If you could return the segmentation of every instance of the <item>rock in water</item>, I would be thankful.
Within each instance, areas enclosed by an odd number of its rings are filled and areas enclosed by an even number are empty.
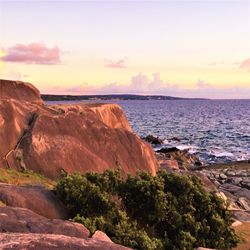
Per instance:
[[[159,150],[155,151],[158,153],[166,153],[164,154],[176,152],[181,152],[181,150],[175,147],[168,148],[164,147],[166,148],[163,148]]]
[[[191,155],[187,150],[181,150],[175,147],[167,148],[166,147],[156,151],[157,158],[160,163],[160,168],[165,168],[164,166],[170,159],[171,161],[173,160],[177,161],[178,165],[178,168],[183,169],[188,169],[202,165],[202,164],[199,160],[195,155]],[[173,164],[174,168],[173,166],[174,169],[177,167]]]
[[[152,135],[149,135],[144,138],[143,139],[148,142],[152,144],[156,144],[155,145],[159,144],[163,144],[163,140],[158,137],[156,137]]]

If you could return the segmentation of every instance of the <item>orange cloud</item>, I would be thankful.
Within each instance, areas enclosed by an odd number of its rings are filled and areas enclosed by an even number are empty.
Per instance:
[[[61,53],[60,49],[56,46],[52,48],[48,48],[47,46],[42,43],[33,43],[26,45],[22,44],[18,44],[12,47],[7,48],[6,51],[4,48],[4,51],[5,55],[1,57],[1,60],[7,62],[21,63],[30,64],[44,64],[48,65],[57,64],[61,62],[60,57],[60,53]]]

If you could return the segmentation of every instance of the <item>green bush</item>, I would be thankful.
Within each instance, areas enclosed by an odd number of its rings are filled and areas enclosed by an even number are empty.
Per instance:
[[[56,193],[69,209],[71,216],[74,220],[83,224],[89,229],[92,234],[97,230],[103,231],[115,242],[136,249],[193,249],[200,246],[221,249],[230,249],[238,244],[238,238],[234,231],[230,226],[232,222],[232,218],[230,213],[220,199],[213,193],[209,193],[204,190],[200,181],[197,177],[191,176],[184,176],[164,171],[159,172],[156,176],[152,176],[146,173],[141,173],[134,177],[129,176],[125,181],[121,177],[119,171],[106,170],[103,174],[94,173],[80,174],[76,174],[65,176],[59,181],[55,189]]]

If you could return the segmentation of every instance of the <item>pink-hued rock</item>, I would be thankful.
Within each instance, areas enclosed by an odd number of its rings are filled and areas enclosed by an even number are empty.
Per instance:
[[[0,100],[2,99],[6,99],[8,100],[13,99],[17,100],[21,102],[28,102],[32,103],[41,104],[44,102],[41,98],[40,93],[32,84],[19,81],[13,81],[0,79]]]
[[[179,170],[179,166],[177,160],[168,160],[162,159],[164,160],[158,160],[159,166],[160,164],[160,169],[173,170]]]
[[[113,241],[103,232],[98,230],[93,234],[92,238],[95,239],[102,241],[111,242]]]
[[[20,139],[23,134],[28,128],[29,121],[32,119],[32,114],[36,112],[37,108],[37,105],[22,103],[18,101],[14,100],[0,100],[0,158],[0,166],[7,167],[11,167],[8,165],[15,165],[13,162],[14,154],[14,150],[19,142]]]
[[[0,233],[0,249],[31,250],[52,250],[56,249],[65,250],[71,249],[86,250],[128,250],[131,249],[114,243],[105,241],[101,241],[97,239],[92,238],[86,239],[81,239],[73,237],[70,237],[62,235],[47,234],[19,233]]]
[[[19,186],[1,183],[0,184],[0,201],[1,201],[8,206],[15,207],[27,208],[34,212],[47,218],[54,219],[64,219],[68,217],[67,209],[65,207],[52,191],[40,186]]]
[[[199,250],[216,250],[214,249],[208,248],[200,247],[196,249]]]
[[[6,89],[7,84],[11,90],[16,88],[14,96],[9,93],[0,95],[0,145],[4,145],[0,147],[0,167],[11,167],[19,169],[27,168],[51,178],[58,178],[63,170],[69,173],[77,172],[86,172],[90,171],[101,172],[107,169],[115,169],[119,167],[123,175],[130,174],[134,175],[139,171],[146,171],[155,175],[158,169],[158,164],[151,146],[133,133],[125,115],[120,107],[114,104],[89,104],[48,106],[42,105],[39,100],[33,102],[37,97],[37,92],[30,86],[31,90],[25,92],[29,85],[19,82],[13,82],[12,88],[9,80],[8,84],[1,80],[2,91]],[[28,96],[32,95],[31,102],[27,102]],[[26,103],[21,100],[22,93],[24,95]],[[26,93],[34,93],[34,97],[33,95]]]
[[[98,231],[94,234],[92,238],[89,238],[89,231],[82,224],[56,219],[48,219],[33,212],[28,209],[5,206],[0,208],[0,249],[33,249],[37,250],[64,249],[81,249],[104,250],[108,249],[121,250],[130,249],[123,246],[113,243],[105,233]]]
[[[230,226],[235,227],[242,225],[242,222],[238,220],[235,220],[232,224],[232,225]]]
[[[217,190],[217,189],[214,183],[210,180],[209,179],[207,176],[197,171],[194,171],[193,174],[200,178],[203,184],[204,189],[209,192],[216,192]]]
[[[122,109],[119,105],[114,104],[110,104],[107,106],[100,104],[101,105],[96,104],[90,105],[92,104],[88,104],[88,108],[90,108],[97,116],[103,123],[112,128],[122,128],[128,131],[132,132],[131,126],[130,125]]]
[[[72,237],[83,238],[87,239],[89,237],[89,233],[88,229],[83,226],[82,224],[76,223],[70,221],[66,221],[58,219],[48,219],[35,213],[28,209],[13,207],[5,206],[0,208],[0,232],[33,233],[57,234],[70,236]]]

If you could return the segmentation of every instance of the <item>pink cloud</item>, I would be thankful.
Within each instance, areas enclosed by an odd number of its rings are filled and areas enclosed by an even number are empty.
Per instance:
[[[126,68],[127,66],[125,65],[126,61],[125,57],[124,59],[122,59],[115,61],[109,60],[105,60],[106,64],[105,63],[105,67],[114,68]]]
[[[88,94],[155,94],[166,93],[173,90],[179,89],[179,86],[176,84],[171,84],[161,79],[160,74],[156,72],[150,79],[146,74],[138,73],[132,77],[130,83],[127,85],[122,85],[116,82],[107,83],[101,86],[99,85],[91,85],[87,83],[83,83],[79,85],[75,85],[69,88],[64,88],[59,86],[45,90],[42,90],[43,93],[71,94],[75,95]]]
[[[26,45],[22,44],[18,44],[12,47],[10,47],[4,50],[5,54],[5,56],[1,57],[1,60],[7,62],[25,63],[28,64],[45,64],[49,65],[56,64],[60,63],[60,55],[61,51],[60,50],[57,46],[50,48],[46,47],[46,45],[42,43],[33,43]]]
[[[240,69],[245,69],[250,71],[250,58],[249,58],[245,60],[240,64]]]

